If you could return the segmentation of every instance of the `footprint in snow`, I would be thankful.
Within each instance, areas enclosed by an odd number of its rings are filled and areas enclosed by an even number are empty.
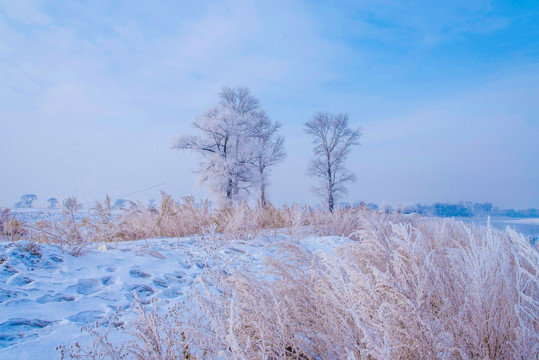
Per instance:
[[[36,300],[38,303],[42,304],[54,302],[61,302],[66,301],[68,302],[76,300],[74,299],[76,298],[72,295],[60,293],[59,293],[52,295],[48,295],[48,294],[41,297]]]
[[[49,256],[49,259],[54,262],[58,263],[63,262],[63,259],[59,256],[55,254],[53,254]]]
[[[28,295],[25,293],[20,291],[0,289],[0,303],[2,303],[8,300],[16,299],[18,298],[25,297]]]
[[[8,346],[15,342],[20,338],[19,334],[12,334],[0,333],[0,349]]]
[[[182,284],[187,286],[191,285],[193,281],[186,273],[180,271],[176,271],[172,273],[168,273],[164,274],[165,279],[169,282],[172,283]]]
[[[86,295],[90,295],[95,293],[103,287],[101,279],[95,278],[89,278],[85,279],[79,279],[76,285],[69,286],[66,290],[71,291],[75,291],[79,294]]]
[[[178,287],[171,287],[163,290],[163,295],[168,298],[176,298],[181,295],[183,294],[182,289]]]
[[[165,273],[164,276],[168,281],[175,282],[181,282],[179,283],[185,282],[185,278],[187,277],[187,274],[183,272],[180,271],[176,271],[172,273]]]
[[[13,286],[24,286],[34,281],[34,280],[25,276],[21,274],[11,277],[8,283]]]
[[[133,267],[129,272],[130,276],[134,278],[147,278],[151,277],[151,274],[144,272],[139,268],[137,267]]]
[[[104,286],[108,286],[114,284],[116,281],[116,277],[112,276],[106,276],[102,278],[101,277],[101,281]]]
[[[155,292],[153,288],[147,285],[143,284],[128,284],[124,287],[128,292],[125,296],[127,300],[133,301],[134,297],[133,292],[136,292],[139,297],[142,301],[144,303],[148,303],[149,301],[148,300]]]
[[[168,281],[165,279],[158,277],[153,279],[153,283],[157,286],[163,288],[167,288],[169,285]]]
[[[104,318],[105,314],[104,312],[100,311],[83,311],[67,318],[69,321],[77,323],[90,324],[94,323]]]
[[[4,333],[15,332],[23,332],[31,330],[37,328],[44,328],[54,322],[51,321],[36,319],[12,318],[5,322],[0,324],[0,332]]]
[[[0,269],[0,275],[5,276],[10,276],[15,274],[19,272],[7,262],[4,266],[3,264],[1,271]]]
[[[34,336],[36,331],[44,328],[53,323],[53,321],[41,320],[37,319],[12,318],[7,321],[0,324],[0,348],[9,346],[16,342],[22,338]]]

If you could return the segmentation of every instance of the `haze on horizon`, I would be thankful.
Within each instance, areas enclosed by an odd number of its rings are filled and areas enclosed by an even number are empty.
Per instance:
[[[170,142],[181,133],[194,134],[191,121],[218,101],[218,92],[223,85],[248,87],[272,119],[281,122],[288,158],[274,169],[268,198],[275,204],[319,202],[309,190],[315,181],[304,174],[312,151],[310,138],[303,133],[303,124],[317,111],[348,112],[353,126],[363,127],[362,146],[352,152],[346,165],[358,176],[344,202],[424,203],[468,201],[489,202],[505,208],[539,208],[539,3],[535,1],[469,1],[400,3],[388,1],[364,2],[343,1],[328,3],[317,1],[267,2],[259,1],[199,2],[193,1],[133,2],[0,1],[0,206],[12,206],[22,194],[35,193],[42,204],[47,197],[77,196],[82,203],[103,199],[106,194],[143,200],[158,199],[159,188],[177,196],[209,197],[207,188],[197,183],[197,155],[169,150]]]

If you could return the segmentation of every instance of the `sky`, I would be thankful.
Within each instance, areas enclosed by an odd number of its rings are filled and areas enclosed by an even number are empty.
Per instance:
[[[273,204],[316,204],[318,200],[310,190],[316,181],[305,174],[313,146],[302,127],[317,111],[348,112],[353,128],[362,127],[361,146],[351,152],[346,166],[358,176],[343,201],[399,204],[470,201],[490,202],[503,208],[539,207],[539,1],[438,1],[179,1],[78,1],[0,0],[0,206],[10,207],[24,194],[35,193],[43,206],[47,198],[75,196],[84,204],[109,196],[140,200],[159,199],[159,189],[178,197],[191,195],[199,199],[212,196],[196,178],[197,154],[170,150],[170,143],[180,134],[197,134],[191,126],[193,119],[218,102],[218,94],[222,86],[247,86],[273,120],[281,122],[288,158],[273,169],[268,194]]]

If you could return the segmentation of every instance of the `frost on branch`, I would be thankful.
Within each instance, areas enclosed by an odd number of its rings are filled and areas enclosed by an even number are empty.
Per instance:
[[[192,150],[203,156],[198,171],[201,183],[208,183],[211,191],[217,196],[222,204],[227,205],[234,201],[243,200],[255,190],[260,190],[260,205],[266,205],[266,187],[268,183],[268,169],[284,159],[283,138],[277,134],[280,124],[272,122],[267,115],[260,107],[258,98],[251,95],[248,89],[243,87],[234,88],[224,87],[220,93],[220,101],[218,105],[212,107],[193,121],[193,125],[201,134],[197,136],[182,135],[175,140],[171,147],[175,149],[185,149]]]
[[[340,196],[346,192],[345,184],[355,180],[355,175],[344,166],[344,163],[353,146],[358,146],[361,133],[359,128],[354,130],[349,127],[349,118],[348,114],[344,113],[335,114],[319,112],[314,115],[312,119],[304,124],[305,132],[313,137],[314,152],[314,156],[309,165],[308,174],[319,179],[319,185],[313,189],[328,207],[329,211],[332,212],[335,204]]]

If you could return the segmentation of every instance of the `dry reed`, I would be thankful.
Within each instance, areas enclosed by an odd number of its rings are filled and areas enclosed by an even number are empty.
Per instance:
[[[300,228],[319,234],[346,233],[355,240],[330,251],[309,252],[293,241],[279,244],[279,256],[267,258],[267,274],[229,269],[207,270],[189,304],[180,304],[165,316],[145,312],[138,304],[139,319],[128,326],[134,333],[135,344],[122,348],[128,358],[143,355],[148,359],[404,359],[538,359],[539,352],[539,252],[523,236],[511,230],[500,232],[488,227],[475,227],[457,221],[375,213],[363,210],[324,215],[315,211],[289,208],[278,210],[280,220],[293,232]],[[183,316],[189,309],[192,316]]]

